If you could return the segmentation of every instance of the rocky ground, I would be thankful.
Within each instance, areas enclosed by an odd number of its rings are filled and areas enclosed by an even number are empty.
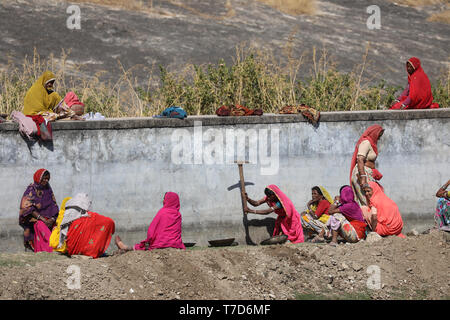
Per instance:
[[[132,252],[95,259],[77,256],[71,258],[53,253],[0,253],[0,299],[146,299],[159,300],[250,299],[279,300],[306,299],[450,299],[449,269],[450,247],[449,233],[434,231],[428,234],[410,235],[405,239],[394,237],[369,239],[356,244],[341,244],[335,248],[328,245],[307,243],[264,246],[240,246],[216,248],[204,247],[194,247],[187,250],[167,249],[144,252]],[[80,271],[80,289],[69,289],[67,284],[74,285],[70,280],[78,266]],[[378,269],[380,278],[375,275]]]
[[[262,48],[271,48],[279,56],[287,43],[291,41],[295,55],[306,54],[305,66],[300,76],[308,75],[312,65],[312,48],[326,48],[330,59],[338,62],[338,68],[343,71],[350,71],[363,61],[366,45],[370,43],[368,59],[364,75],[376,81],[384,79],[391,83],[403,86],[406,82],[405,61],[412,56],[420,57],[425,70],[433,81],[448,68],[448,61],[450,26],[446,24],[426,21],[429,15],[442,9],[442,5],[413,8],[399,5],[386,0],[328,0],[318,1],[319,10],[316,15],[287,15],[254,0],[229,0],[231,7],[226,6],[227,0],[183,0],[184,6],[176,5],[177,1],[151,0],[153,11],[147,12],[129,11],[89,4],[79,4],[81,11],[81,30],[70,30],[65,26],[70,15],[66,11],[71,3],[61,0],[3,0],[0,4],[0,26],[2,33],[0,40],[0,67],[8,64],[21,65],[25,56],[31,57],[35,47],[43,59],[53,55],[60,58],[62,49],[70,53],[65,71],[85,78],[101,72],[105,78],[116,80],[122,74],[117,61],[126,69],[133,67],[137,76],[144,81],[152,68],[161,65],[175,70],[189,63],[201,64],[216,63],[222,57],[229,63],[235,55],[235,47],[243,42]],[[368,30],[366,23],[369,16],[366,10],[372,4],[380,7],[381,29]]]

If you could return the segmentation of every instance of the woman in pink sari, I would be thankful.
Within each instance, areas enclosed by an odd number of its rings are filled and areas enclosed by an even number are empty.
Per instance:
[[[299,243],[304,242],[304,238],[300,215],[296,210],[291,200],[275,185],[269,185],[264,191],[266,196],[262,199],[257,201],[247,197],[247,201],[253,206],[258,206],[264,203],[268,204],[270,208],[265,210],[258,210],[246,208],[246,213],[249,213],[265,215],[275,212],[278,216],[276,220],[273,236],[277,236],[282,233],[289,237],[287,239],[293,243]]]
[[[363,190],[366,196],[369,200],[369,206],[363,206],[361,207],[363,214],[371,229],[382,236],[396,235],[402,238],[406,237],[401,233],[403,226],[403,221],[398,207],[394,201],[387,197],[380,185],[375,182],[369,181],[368,186],[364,187]]]
[[[182,219],[180,211],[179,213],[180,206],[180,202],[178,194],[171,192],[167,192],[164,197],[163,206],[158,212],[149,226],[146,239],[136,244],[131,248],[125,245],[121,240],[119,236],[116,236],[115,242],[118,248],[123,251],[136,250],[149,250],[167,248],[172,248],[185,249],[185,246],[182,240],[181,233],[182,235]]]

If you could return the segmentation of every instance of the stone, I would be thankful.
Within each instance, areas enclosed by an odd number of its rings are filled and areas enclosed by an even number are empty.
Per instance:
[[[352,265],[352,269],[357,272],[363,269],[363,267],[359,264],[357,262],[353,262]]]
[[[366,238],[366,242],[371,243],[377,242],[378,241],[382,239],[382,238],[378,233],[374,232],[370,232],[367,236]]]

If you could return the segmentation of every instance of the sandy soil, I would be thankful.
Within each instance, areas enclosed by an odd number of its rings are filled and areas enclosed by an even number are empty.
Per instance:
[[[257,299],[274,300],[299,299],[450,299],[449,267],[450,237],[448,233],[434,231],[428,234],[412,235],[404,239],[389,237],[374,241],[365,241],[355,244],[341,244],[335,248],[328,245],[307,243],[264,246],[240,246],[217,248],[194,247],[187,250],[167,249],[144,252],[132,252],[95,259],[79,256],[69,257],[52,253],[0,253],[0,299],[154,299],[158,300],[181,299],[201,300],[206,299]],[[69,289],[67,284],[74,285],[70,280],[75,275],[69,266],[80,267],[80,289]],[[372,271],[380,270],[380,283]]]

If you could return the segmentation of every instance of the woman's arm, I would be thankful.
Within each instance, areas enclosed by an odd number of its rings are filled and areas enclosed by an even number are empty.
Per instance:
[[[245,193],[246,198],[249,203],[253,206],[255,207],[259,206],[263,203],[265,202],[265,198],[263,198],[260,200],[253,200],[248,197],[247,193]]]
[[[444,184],[436,193],[436,197],[440,198],[445,197],[447,192],[446,191],[446,190],[450,184],[450,180],[448,180],[447,183]]]
[[[367,184],[368,182],[367,175],[364,168],[364,164],[366,159],[367,158],[361,155],[358,155],[357,158],[357,163],[358,177],[358,181],[361,187]]]
[[[249,213],[262,215],[266,215],[271,213],[275,211],[273,208],[271,208],[263,210],[259,210],[247,208],[246,212]]]

